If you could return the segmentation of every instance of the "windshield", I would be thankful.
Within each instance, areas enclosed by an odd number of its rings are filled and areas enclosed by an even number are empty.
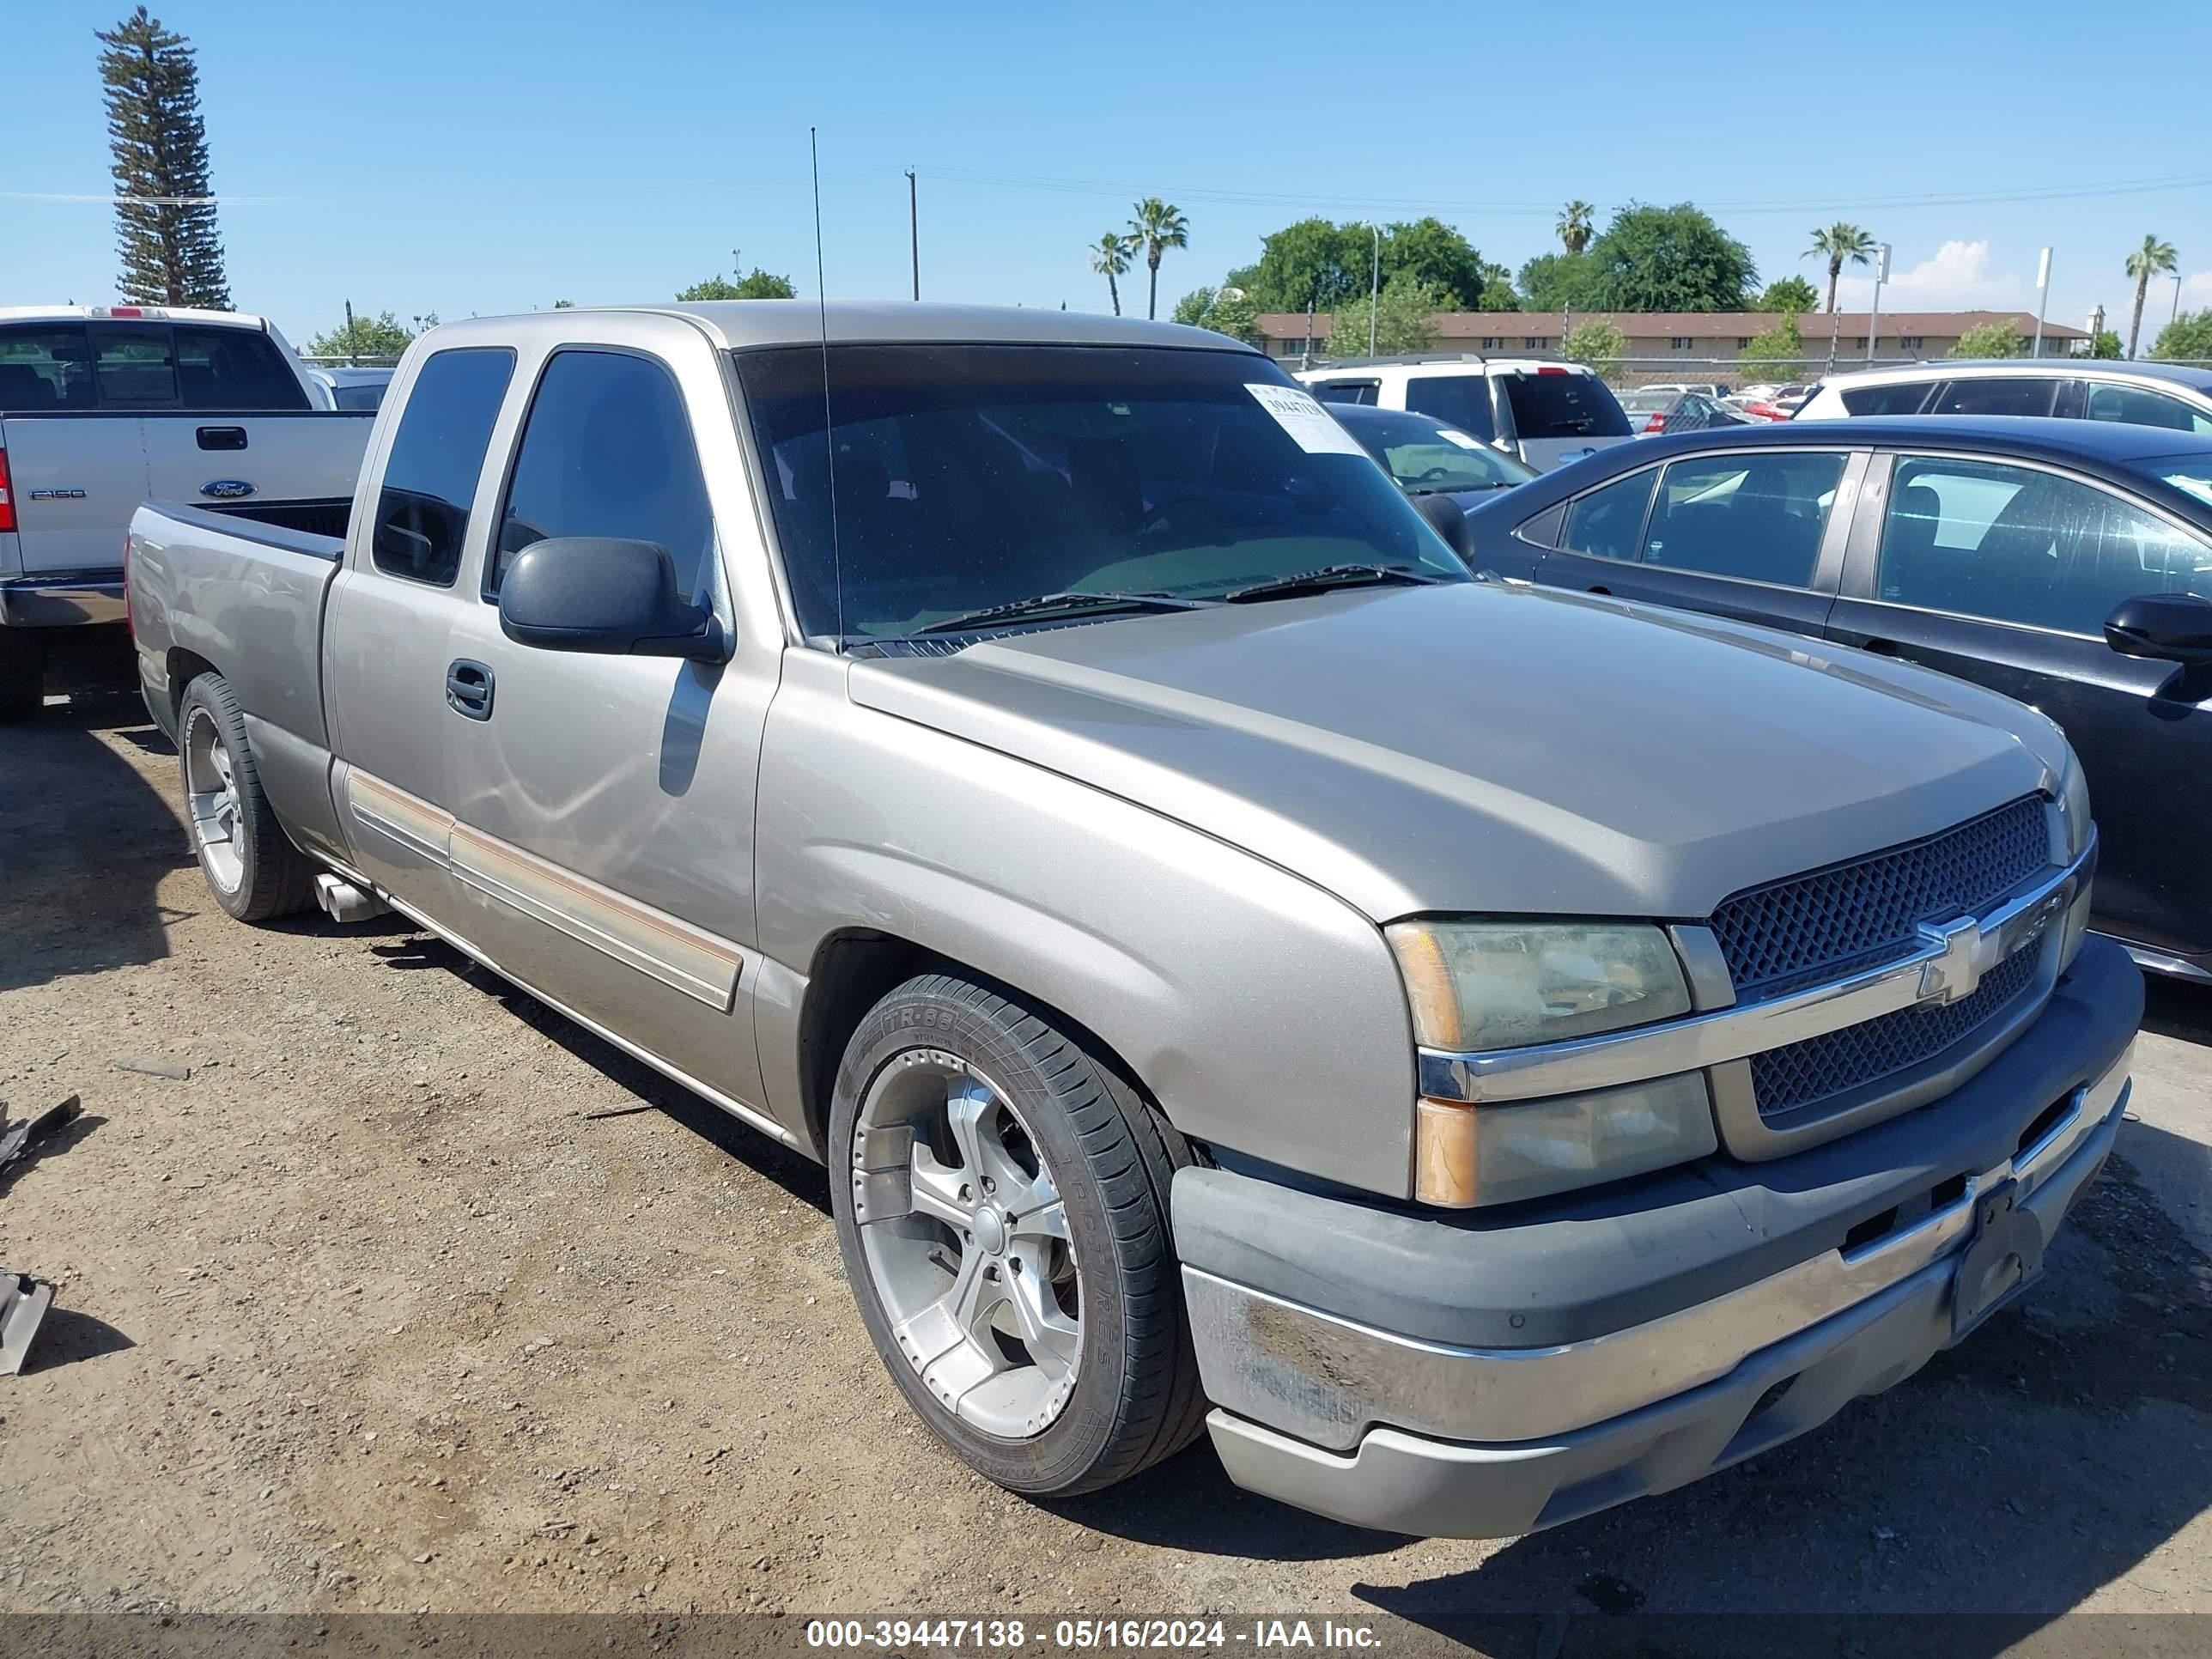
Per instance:
[[[1610,389],[1593,374],[1546,369],[1534,374],[1516,374],[1504,377],[1517,437],[1523,440],[1580,437],[1620,437],[1630,435],[1630,427]]]
[[[1419,415],[1393,411],[1364,410],[1346,419],[1346,428],[1402,489],[1416,493],[1484,489],[1523,483],[1536,476],[1531,470],[1456,428]]]
[[[2137,470],[2160,480],[2206,504],[2212,505],[2212,454],[2187,453],[2140,459],[2130,463]]]
[[[840,635],[849,641],[908,635],[939,621],[1048,594],[1148,594],[1206,599],[1322,568],[1359,563],[1466,580],[1466,568],[1344,431],[1273,365],[1250,353],[1178,349],[953,343],[783,347],[734,353],[794,603],[808,636]],[[825,400],[834,418],[835,461],[825,441]]]

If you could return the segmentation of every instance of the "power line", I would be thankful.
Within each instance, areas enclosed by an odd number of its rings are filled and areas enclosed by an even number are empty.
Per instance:
[[[1290,192],[1153,185],[1141,187],[1099,180],[994,172],[961,167],[929,167],[933,178],[990,187],[1073,195],[1122,197],[1165,193],[1184,201],[1249,206],[1422,209],[1499,214],[1551,214],[1559,210],[1557,203],[1432,198],[1341,197],[1301,191]],[[2077,184],[2026,185],[1980,191],[1886,196],[1749,199],[1700,202],[1708,210],[1744,214],[1817,212],[1845,209],[1897,209],[2011,204],[2120,195],[2145,194],[2212,187],[2212,173]]]

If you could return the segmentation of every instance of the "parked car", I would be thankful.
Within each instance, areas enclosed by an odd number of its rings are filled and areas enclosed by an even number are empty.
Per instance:
[[[373,411],[378,408],[396,370],[392,366],[336,366],[308,365],[306,371],[310,378],[321,385],[328,394],[330,407],[350,411]]]
[[[933,1433],[1002,1486],[1042,1496],[1120,1481],[1208,1430],[1237,1483],[1356,1523],[1413,1534],[1516,1534],[1689,1480],[1795,1437],[1958,1340],[2034,1277],[2059,1219],[2104,1162],[2125,1108],[2142,981],[2118,946],[2083,937],[2096,840],[2076,764],[2056,727],[2004,697],[1923,670],[1735,626],[1473,580],[1345,429],[1261,355],[1199,329],[1036,310],[756,301],[475,319],[430,331],[403,358],[343,542],[151,504],[134,521],[130,582],[146,701],[177,746],[198,856],[217,907],[264,922],[319,898],[341,920],[389,905],[777,1140],[823,1160],[847,1280],[887,1370]]]
[[[2201,829],[2212,814],[2212,440],[2151,427],[2045,420],[1870,417],[1842,424],[1795,422],[1672,437],[1569,468],[1468,517],[1475,565],[1511,577],[1765,623],[1927,665],[2024,701],[2060,724],[2082,760],[2104,830],[2094,927],[2124,942],[2147,969],[2212,979],[2212,863],[2202,855]]]
[[[1609,387],[1587,366],[1538,360],[1457,356],[1398,358],[1334,363],[1300,374],[1297,378],[1327,404],[1357,404],[1428,414],[1492,444],[1538,472],[1627,440],[1632,430]]]
[[[128,685],[121,551],[132,511],[149,495],[221,503],[289,503],[296,514],[342,524],[371,423],[363,416],[325,415],[284,339],[264,318],[178,307],[66,306],[0,307],[0,722],[27,719],[40,710],[47,685],[64,690],[112,678]]]
[[[1768,401],[1788,415],[1794,415],[1812,395],[1816,389],[1813,385],[1792,384],[1781,387],[1772,394]]]
[[[1536,472],[1470,434],[1428,416],[1357,404],[1338,404],[1328,410],[1410,498],[1443,496],[1463,509],[1537,476]]]
[[[1755,423],[1759,418],[1698,392],[1645,389],[1630,393],[1623,407],[1632,407],[1641,423],[1639,435],[1653,435]]]
[[[1686,382],[1651,382],[1644,384],[1644,390],[1676,393],[1692,393],[1717,401],[1729,395],[1731,388],[1724,383],[1707,382],[1689,383]]]
[[[1795,416],[1799,419],[1922,414],[2041,416],[2148,425],[2198,435],[2212,434],[2212,369],[2143,362],[2046,359],[1940,362],[1829,376]]]

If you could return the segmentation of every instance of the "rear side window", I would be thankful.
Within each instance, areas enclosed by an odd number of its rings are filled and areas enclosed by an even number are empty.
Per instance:
[[[2212,416],[2177,398],[2134,386],[2093,381],[2087,383],[2085,414],[2087,419],[2164,428],[2200,434],[2212,434]]]
[[[1580,496],[1569,508],[1559,544],[1565,550],[1634,562],[1646,512],[1658,469],[1649,468]]]
[[[1900,383],[1844,388],[1839,393],[1846,411],[1852,416],[1875,416],[1917,414],[1929,392],[1934,382],[1921,380]]]
[[[1626,437],[1632,433],[1628,422],[1610,389],[1593,374],[1551,372],[1504,376],[1504,380],[1517,437],[1522,440],[1560,439],[1583,437]]]
[[[1427,414],[1474,436],[1489,441],[1496,436],[1486,378],[1477,374],[1409,378],[1407,387],[1406,405],[1409,410]]]
[[[1651,566],[1796,586],[1809,586],[1846,457],[1841,453],[1739,453],[1682,460],[1668,466],[1644,542],[1644,562]]]
[[[461,348],[435,352],[425,361],[402,410],[384,473],[370,546],[375,568],[386,574],[443,587],[456,579],[474,495],[487,453],[491,432],[516,362],[511,349]]]
[[[1372,380],[1364,381],[1336,381],[1315,384],[1309,388],[1320,402],[1376,405],[1378,400],[1379,383]]]
[[[2051,416],[2060,382],[2055,379],[2007,377],[1954,381],[1943,389],[1930,409],[1929,413],[2013,416]]]
[[[244,412],[305,410],[311,407],[307,394],[275,342],[258,330],[178,325],[173,330],[179,408],[190,410]]]
[[[679,587],[696,595],[702,590],[713,542],[713,520],[703,476],[677,383],[664,365],[647,358],[606,350],[569,349],[550,358],[532,403],[501,521],[495,559],[487,571],[486,598],[492,597],[514,556],[540,539],[586,537],[641,540],[660,546],[672,557]]]

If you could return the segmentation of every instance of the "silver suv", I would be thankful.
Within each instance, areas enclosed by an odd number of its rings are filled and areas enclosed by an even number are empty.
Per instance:
[[[2052,416],[2164,427],[2199,434],[2212,434],[2212,369],[2158,363],[2030,359],[1925,363],[1836,375],[1826,379],[1793,418],[1808,419],[1921,414]]]

